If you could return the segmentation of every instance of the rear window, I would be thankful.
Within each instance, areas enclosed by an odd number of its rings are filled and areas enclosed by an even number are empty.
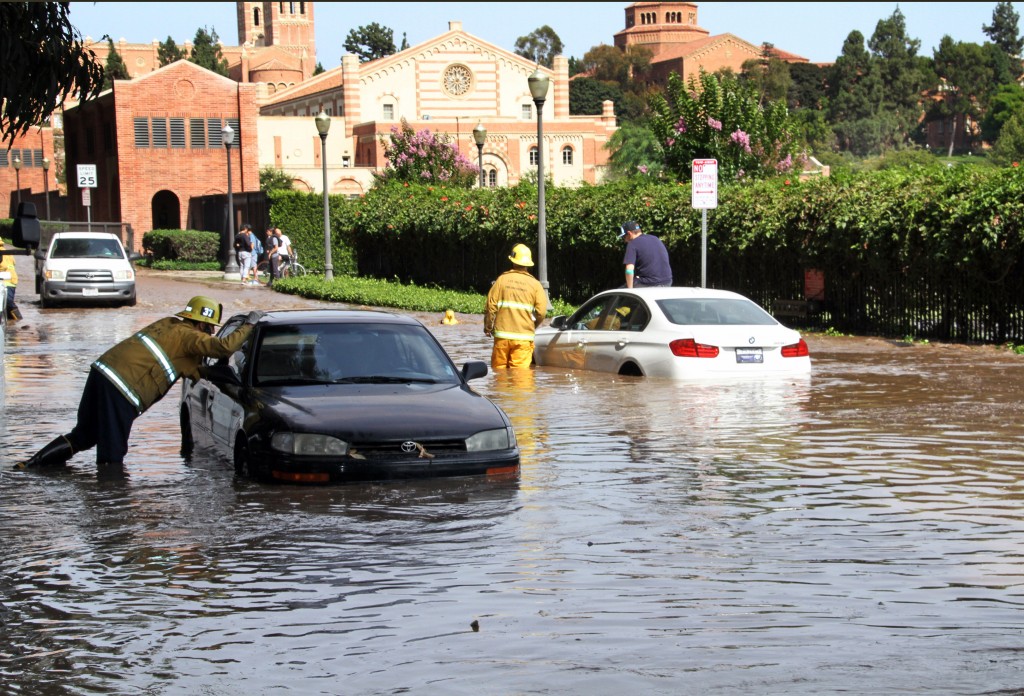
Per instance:
[[[65,258],[91,258],[124,259],[125,255],[121,246],[116,239],[64,238],[56,239],[51,249],[50,258],[60,259]]]
[[[662,310],[670,322],[681,325],[774,325],[778,323],[774,318],[755,303],[745,299],[732,299],[704,298],[702,299],[674,299],[658,300],[657,304]]]

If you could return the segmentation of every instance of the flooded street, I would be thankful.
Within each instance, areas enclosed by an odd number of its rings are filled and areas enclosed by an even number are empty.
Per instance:
[[[0,486],[0,694],[468,694],[1007,694],[1024,692],[1024,357],[987,347],[909,345],[877,339],[811,336],[812,378],[798,381],[694,384],[545,368],[489,375],[472,385],[504,408],[517,428],[523,471],[515,483],[468,479],[326,487],[267,486],[236,480],[230,464],[201,449],[187,462],[179,455],[178,387],[135,423],[123,478],[97,477],[93,451],[76,455],[63,471],[11,472],[9,466],[71,427],[89,364],[110,345],[160,317],[175,313],[196,293],[222,300],[226,312],[324,305],[266,290],[142,273],[136,308],[40,309],[26,265],[17,296],[25,319],[9,328],[4,359]],[[412,313],[429,325],[457,362],[490,357],[477,315],[445,327],[435,315]]]

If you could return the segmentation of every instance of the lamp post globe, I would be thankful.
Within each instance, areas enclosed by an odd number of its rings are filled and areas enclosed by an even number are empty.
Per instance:
[[[543,166],[543,124],[542,113],[550,82],[549,78],[538,67],[528,78],[529,89],[537,110],[537,149],[538,197],[538,280],[548,296],[549,310],[550,306],[549,284],[547,274],[546,223],[545,192],[545,180]]]
[[[11,160],[16,173],[16,187],[18,204],[20,205],[22,201],[20,182],[20,171],[22,164],[21,160],[17,155]]]
[[[315,118],[315,123],[322,145],[321,156],[323,179],[324,247],[325,269],[325,280],[329,281],[333,280],[333,268],[331,252],[331,237],[329,207],[328,178],[326,160],[326,142],[331,120],[329,115],[322,109]]]
[[[222,142],[225,148],[227,163],[227,186],[228,200],[226,236],[222,241],[222,255],[224,262],[224,278],[229,279],[238,274],[239,270],[233,249],[233,245],[235,233],[234,228],[234,214],[231,169],[231,148],[235,135],[234,130],[229,124],[225,124],[221,131]]]
[[[485,183],[485,177],[482,165],[482,153],[484,145],[486,141],[487,130],[481,123],[479,123],[473,130],[473,137],[478,149],[479,187],[484,189]]]
[[[42,161],[44,188],[44,193],[46,201],[46,219],[50,221],[50,202],[48,180],[49,182],[49,176],[50,160],[44,157]]]

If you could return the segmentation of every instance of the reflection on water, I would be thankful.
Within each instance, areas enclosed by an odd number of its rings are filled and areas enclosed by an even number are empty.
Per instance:
[[[1021,687],[1022,563],[1022,358],[997,351],[852,339],[812,339],[813,377],[781,382],[685,383],[550,369],[497,372],[472,384],[508,411],[524,455],[518,482],[467,479],[315,488],[262,486],[235,480],[229,464],[201,450],[187,463],[179,455],[175,391],[136,423],[124,478],[97,477],[90,453],[76,456],[66,470],[39,474],[9,472],[8,462],[69,427],[89,362],[114,340],[175,309],[154,304],[118,318],[104,310],[52,313],[21,303],[32,328],[9,338],[5,357],[0,523],[5,533],[0,558],[0,677],[4,693],[394,693],[495,694],[528,693],[1011,693]],[[487,360],[491,346],[478,325],[436,326],[437,317],[421,315],[457,360]]]

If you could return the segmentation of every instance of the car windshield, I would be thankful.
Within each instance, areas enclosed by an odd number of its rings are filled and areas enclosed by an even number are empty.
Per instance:
[[[410,383],[455,384],[461,381],[456,368],[441,347],[425,327],[413,325],[358,323],[272,325],[264,327],[258,350],[254,372],[255,383],[261,385],[314,383],[319,384]]]
[[[715,298],[704,298],[696,299],[689,298],[685,299],[668,299],[658,300],[657,304],[671,323],[682,325],[774,325],[778,323],[774,318],[755,303],[745,299]]]
[[[114,239],[65,238],[56,240],[51,251],[50,258],[92,258],[121,259],[125,258],[120,244]]]

